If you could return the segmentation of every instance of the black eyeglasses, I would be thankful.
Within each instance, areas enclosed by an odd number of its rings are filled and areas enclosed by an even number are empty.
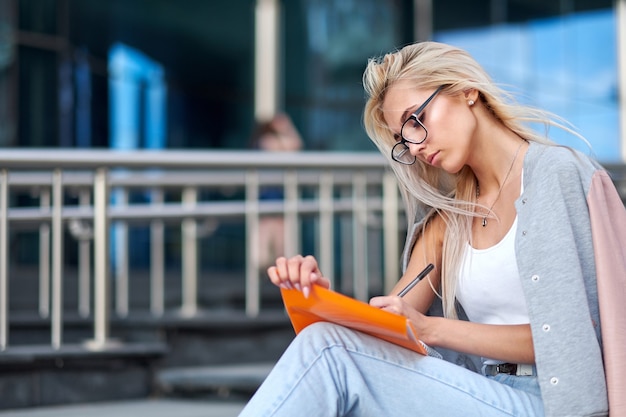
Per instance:
[[[407,165],[411,165],[415,163],[416,157],[410,153],[410,150],[406,143],[415,144],[421,144],[427,139],[428,133],[427,129],[419,119],[419,116],[436,95],[441,91],[444,86],[442,85],[435,90],[431,95],[402,125],[400,133],[401,138],[393,147],[391,153],[392,159],[397,162]]]

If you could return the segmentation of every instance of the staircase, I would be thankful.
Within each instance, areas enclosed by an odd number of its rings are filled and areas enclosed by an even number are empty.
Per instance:
[[[59,348],[50,347],[50,321],[34,313],[27,294],[34,278],[27,275],[11,288],[11,294],[23,294],[12,300],[10,316],[10,347],[0,354],[0,416],[123,416],[149,415],[153,417],[169,415],[188,416],[236,416],[295,335],[281,305],[279,291],[271,285],[263,287],[262,298],[265,308],[257,318],[247,317],[240,306],[243,297],[238,289],[242,280],[226,275],[211,277],[215,289],[202,295],[202,303],[220,307],[199,311],[190,317],[172,308],[157,318],[146,310],[132,311],[124,318],[113,316],[111,320],[111,341],[106,350],[92,350],[86,342],[93,337],[91,319],[83,318],[74,312],[74,305],[68,300],[64,314],[63,345]],[[166,287],[166,292],[176,299],[177,288]],[[140,286],[142,277],[135,277],[134,285]],[[74,291],[68,283],[67,295]]]

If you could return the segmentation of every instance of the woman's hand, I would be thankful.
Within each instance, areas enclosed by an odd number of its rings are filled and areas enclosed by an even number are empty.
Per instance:
[[[427,324],[429,317],[428,317],[421,313],[403,298],[395,295],[389,296],[378,296],[370,299],[370,305],[408,318],[419,332],[421,336],[427,329]]]
[[[330,280],[323,276],[318,266],[317,260],[312,256],[307,256],[297,255],[290,258],[280,257],[276,260],[276,265],[269,267],[267,271],[270,279],[273,284],[282,288],[289,289],[294,288],[303,292],[304,296],[308,297],[312,284],[320,285],[325,288],[330,288]]]

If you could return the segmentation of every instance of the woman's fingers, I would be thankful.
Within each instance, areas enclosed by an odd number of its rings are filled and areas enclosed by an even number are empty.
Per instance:
[[[301,271],[302,264],[304,259],[301,255],[297,255],[292,257],[287,260],[287,268],[288,278],[296,289],[301,290],[301,282],[303,278]]]
[[[320,273],[316,259],[312,256],[303,257],[301,261],[299,271],[300,280],[300,284],[303,288],[306,287],[310,287],[315,280],[317,280]]]
[[[286,288],[286,286],[281,280],[279,276],[278,271],[276,266],[272,266],[267,269],[267,273],[270,280],[274,285]]]
[[[288,260],[284,257],[280,257],[276,259],[275,266],[268,268],[268,275],[272,283],[283,288],[291,289],[293,286],[289,278],[289,273],[287,264]]]
[[[310,292],[310,287],[314,284],[321,285],[326,288],[330,288],[330,281],[321,274],[317,261],[313,256],[307,256],[297,255],[290,258],[281,257],[276,260],[276,264],[267,270],[270,279],[272,283],[283,288],[289,289],[294,288],[302,291],[307,298]]]
[[[370,305],[387,311],[406,316],[407,312],[405,307],[405,303],[403,302],[401,297],[395,296],[378,296],[370,299]]]

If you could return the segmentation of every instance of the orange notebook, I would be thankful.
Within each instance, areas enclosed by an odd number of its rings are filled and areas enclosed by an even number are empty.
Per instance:
[[[406,317],[379,309],[366,303],[336,292],[329,290],[317,285],[313,285],[308,298],[304,297],[303,293],[294,289],[281,289],[283,301],[296,334],[309,325],[319,321],[331,322],[366,333],[379,338],[404,347],[424,355],[428,354],[426,348],[419,339],[413,326]]]

